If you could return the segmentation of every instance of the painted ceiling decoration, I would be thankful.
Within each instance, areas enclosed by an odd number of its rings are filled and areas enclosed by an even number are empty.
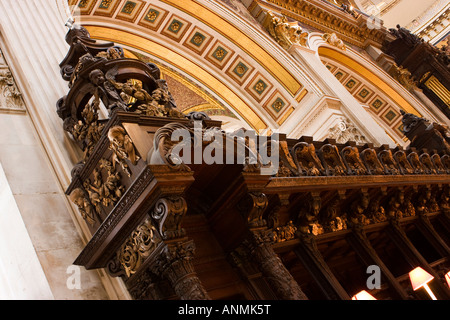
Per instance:
[[[74,9],[74,17],[79,13],[81,22],[95,39],[115,42],[150,56],[156,61],[163,61],[171,64],[173,68],[195,80],[215,95],[215,107],[208,111],[211,115],[221,109],[234,118],[238,117],[258,132],[281,125],[294,110],[295,106],[306,94],[306,90],[302,83],[281,63],[247,35],[209,9],[194,1],[188,5],[183,1],[182,8],[177,1],[166,0],[155,2],[136,0],[73,0],[68,2]],[[202,102],[200,106],[206,107]]]

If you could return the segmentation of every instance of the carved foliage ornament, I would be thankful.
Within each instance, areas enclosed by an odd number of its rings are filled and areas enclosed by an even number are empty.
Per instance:
[[[117,258],[128,277],[132,275],[137,271],[144,261],[156,248],[161,241],[161,240],[155,228],[150,220],[146,220],[143,224],[136,228],[127,240],[117,252]]]
[[[83,185],[86,191],[88,192],[90,201],[94,206],[97,213],[101,212],[103,207],[107,207],[116,204],[123,195],[125,189],[121,182],[120,174],[116,171],[111,162],[105,159],[101,159],[99,163],[99,168],[93,169],[93,178],[85,181]]]

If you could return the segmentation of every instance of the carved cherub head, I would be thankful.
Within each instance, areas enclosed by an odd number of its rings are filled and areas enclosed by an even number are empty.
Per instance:
[[[119,145],[123,145],[125,138],[125,131],[122,127],[118,126],[114,126],[116,127],[112,127],[108,132],[108,137],[111,142],[114,142],[118,144]]]
[[[90,82],[97,86],[101,86],[106,80],[104,73],[100,70],[98,69],[96,69],[92,71],[91,72],[89,75]]]
[[[83,191],[79,188],[78,188],[74,190],[73,191],[70,195],[70,200],[80,208],[83,208],[85,205],[85,196]]]

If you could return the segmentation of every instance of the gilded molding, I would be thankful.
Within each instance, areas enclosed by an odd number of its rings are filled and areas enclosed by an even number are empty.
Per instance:
[[[263,26],[270,34],[284,49],[288,50],[294,44],[298,44],[302,46],[307,46],[308,33],[303,31],[303,30],[298,24],[298,22],[289,22],[285,16],[279,17],[275,16],[272,11],[268,11],[262,23]]]

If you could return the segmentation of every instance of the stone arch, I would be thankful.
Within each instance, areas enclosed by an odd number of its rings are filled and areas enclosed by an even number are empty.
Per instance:
[[[406,146],[407,142],[402,133],[401,110],[436,121],[435,116],[425,109],[418,99],[387,72],[363,55],[347,45],[344,49],[334,46],[323,39],[322,35],[316,34],[311,34],[309,40],[309,47],[315,51],[317,56],[333,75],[337,77],[344,87],[355,97],[374,119],[398,145]]]
[[[149,1],[135,1],[134,11],[127,15],[120,1],[112,1],[111,5],[118,4],[108,9],[99,7],[98,2],[87,0],[83,8],[75,7],[80,14],[82,25],[90,32],[92,39],[110,41],[152,57],[172,67],[209,92],[244,124],[258,132],[264,132],[270,129],[277,129],[293,110],[299,99],[304,94],[303,77],[282,61],[287,61],[286,55],[271,47],[265,38],[250,36],[259,25],[253,25],[244,19],[236,19],[234,13],[216,5],[210,7],[202,6],[197,1],[163,1],[157,4]],[[79,1],[71,1],[79,6]]]

